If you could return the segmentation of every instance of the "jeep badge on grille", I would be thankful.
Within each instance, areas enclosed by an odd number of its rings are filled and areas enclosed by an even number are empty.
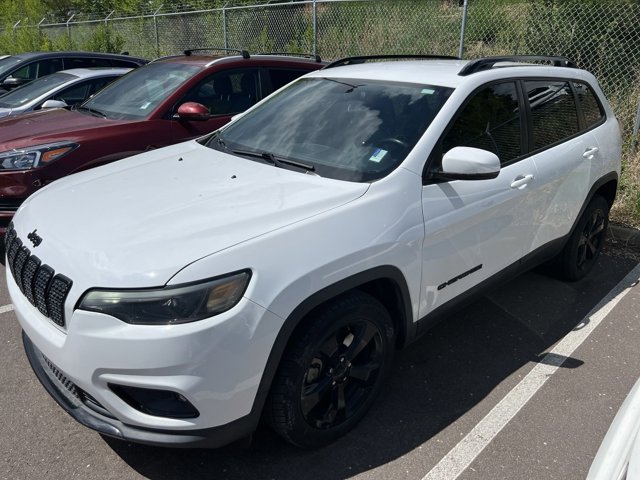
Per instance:
[[[28,234],[27,237],[33,244],[34,248],[38,246],[42,243],[43,239],[36,233],[38,229],[34,229],[34,231]]]

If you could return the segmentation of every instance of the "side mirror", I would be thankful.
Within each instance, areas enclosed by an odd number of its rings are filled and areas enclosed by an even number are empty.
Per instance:
[[[173,117],[174,119],[186,121],[201,121],[208,120],[210,116],[209,111],[205,106],[199,103],[193,102],[187,102],[179,106],[177,113]]]
[[[497,155],[491,152],[481,149],[469,147],[455,147],[444,154],[442,161],[442,170],[436,173],[435,177],[448,180],[483,180],[496,178],[500,172],[500,161]]]
[[[29,82],[27,80],[9,76],[3,81],[1,85],[6,88],[9,89],[15,88]]]
[[[42,109],[57,108],[63,108],[68,106],[66,102],[62,100],[49,99],[43,103],[41,107]]]

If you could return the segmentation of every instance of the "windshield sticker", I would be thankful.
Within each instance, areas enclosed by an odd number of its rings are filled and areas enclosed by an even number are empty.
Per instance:
[[[426,89],[422,89],[421,92],[422,94],[426,94],[431,95],[435,93],[435,91],[436,90],[432,89],[424,88]]]
[[[385,157],[388,152],[387,150],[376,148],[372,155],[370,156],[369,161],[373,162],[378,163]]]
[[[147,102],[143,104],[143,105],[139,108],[143,110],[148,108],[150,106],[151,102]]]

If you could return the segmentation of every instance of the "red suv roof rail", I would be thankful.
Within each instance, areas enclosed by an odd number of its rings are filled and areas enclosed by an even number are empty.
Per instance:
[[[244,59],[249,59],[250,55],[248,51],[243,49],[231,49],[225,48],[208,47],[204,48],[200,48],[188,49],[184,50],[184,55],[191,56],[193,52],[204,51],[219,51],[232,52],[241,54]]]

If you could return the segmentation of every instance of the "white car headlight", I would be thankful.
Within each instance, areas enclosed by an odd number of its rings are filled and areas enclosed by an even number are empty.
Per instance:
[[[87,291],[78,303],[77,309],[98,312],[113,316],[125,322],[133,324],[162,325],[191,322],[219,314],[230,309],[239,302],[245,291],[251,276],[250,271],[247,270],[195,283],[153,289],[117,290],[94,289]]]
[[[0,154],[0,169],[5,170],[24,170],[34,168],[48,164],[63,157],[78,147],[78,144],[69,142],[57,142],[54,143],[29,147],[2,152]]]

